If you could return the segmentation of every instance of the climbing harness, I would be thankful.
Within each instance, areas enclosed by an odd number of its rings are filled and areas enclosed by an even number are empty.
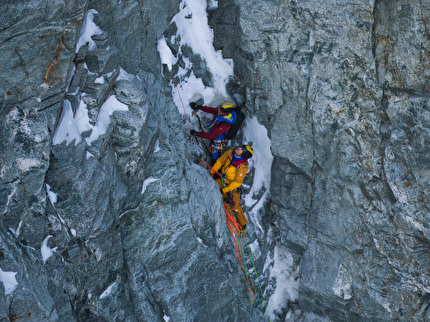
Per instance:
[[[211,146],[209,147],[209,151],[211,154],[216,153],[218,153],[218,158],[221,154],[222,155],[224,148],[227,144],[227,140],[223,139],[219,139],[221,140],[213,140]]]
[[[205,167],[209,169],[214,171],[214,173],[215,173],[220,177],[223,187],[225,187],[228,185],[224,174],[222,174],[217,171],[213,170],[213,167],[212,167],[201,159],[200,157],[199,159],[200,163]],[[233,202],[236,204],[232,198],[229,195],[225,194],[226,198],[228,198],[228,200]],[[242,204],[244,203],[238,202],[236,203],[240,204]]]

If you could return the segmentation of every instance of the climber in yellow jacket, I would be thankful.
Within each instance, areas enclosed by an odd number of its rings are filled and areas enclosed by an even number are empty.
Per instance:
[[[243,232],[246,228],[247,220],[239,203],[240,193],[238,188],[241,186],[248,170],[248,159],[253,156],[253,150],[251,146],[247,145],[243,145],[234,149],[227,150],[215,163],[210,173],[214,178],[220,187],[224,198],[225,197],[234,202],[233,210],[235,211],[238,222],[241,226]],[[215,173],[217,172],[222,176],[220,177]]]

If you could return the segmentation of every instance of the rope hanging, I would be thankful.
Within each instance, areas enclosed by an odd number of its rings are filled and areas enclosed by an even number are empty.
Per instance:
[[[266,313],[270,322],[270,317],[267,310],[266,300],[265,300],[262,289],[252,255],[249,247],[246,241],[243,233],[240,226],[236,220],[234,214],[233,209],[226,203],[224,203],[224,207],[226,215],[226,219],[227,225],[230,231],[236,251],[237,256],[241,265],[241,268],[244,275],[245,281],[249,289],[253,295],[257,297],[260,307],[261,311]],[[259,288],[260,294],[257,294],[257,289],[252,279],[251,274],[246,264],[243,254],[243,244],[245,244],[248,251],[248,254],[251,260]],[[260,295],[262,300],[260,300]]]
[[[257,296],[258,300],[260,304],[260,309],[267,314],[269,321],[271,321],[269,315],[267,311],[267,307],[257,273],[253,259],[248,244],[247,244],[241,228],[235,217],[234,212],[230,205],[224,201],[224,207],[226,215],[226,222],[232,237],[234,243],[237,256],[241,265],[241,268],[244,275],[245,281],[249,289],[255,297],[257,293],[257,290],[255,284],[252,280],[251,275],[244,259],[243,254],[243,242],[246,245],[253,267],[259,287],[260,293],[263,302],[262,304],[260,300],[260,296]],[[172,77],[186,118],[187,124],[190,130],[191,130],[190,122],[186,113],[185,109],[180,93],[177,83],[172,70],[171,71]],[[206,163],[200,158],[200,163],[212,170],[214,169]],[[190,139],[201,148],[202,148],[196,140]],[[217,171],[213,171],[216,173],[222,178],[221,174]]]
[[[173,70],[171,70],[172,78],[174,82],[175,86],[175,87],[177,90],[178,94],[186,119],[189,130],[191,130],[191,127],[190,122],[188,118],[188,116],[185,110],[185,109],[180,93],[176,80],[176,79],[173,73]]]

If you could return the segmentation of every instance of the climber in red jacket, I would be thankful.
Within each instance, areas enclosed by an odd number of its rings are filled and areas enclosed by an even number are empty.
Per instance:
[[[203,110],[201,111],[215,115],[209,127],[209,132],[207,132],[191,130],[190,133],[193,136],[197,136],[202,138],[211,140],[210,152],[213,159],[216,160],[219,158],[219,154],[226,145],[225,137],[228,133],[232,125],[236,119],[236,114],[233,103],[229,102],[225,102],[221,104],[219,108],[214,108],[212,107],[199,105],[191,101],[190,106],[194,111]]]

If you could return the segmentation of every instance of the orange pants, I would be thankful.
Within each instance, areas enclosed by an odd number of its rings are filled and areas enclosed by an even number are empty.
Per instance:
[[[232,208],[235,213],[238,223],[242,226],[246,225],[247,224],[247,220],[241,207],[239,201],[240,195],[239,191],[236,189],[231,192],[228,193],[227,196],[228,197],[233,200],[235,204]],[[216,181],[222,190],[222,187],[223,189],[222,183],[220,178],[219,177]],[[224,197],[227,195],[222,195]]]

